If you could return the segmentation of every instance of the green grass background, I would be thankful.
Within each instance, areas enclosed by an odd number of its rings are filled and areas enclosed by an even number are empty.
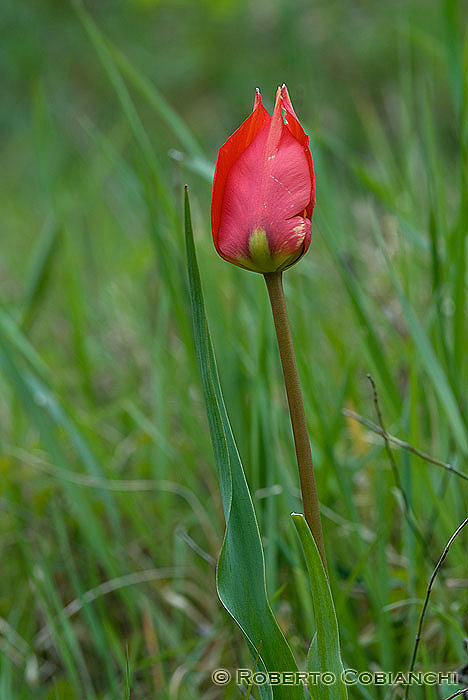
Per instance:
[[[226,403],[255,504],[265,549],[268,590],[277,617],[298,659],[304,661],[314,624],[304,564],[289,512],[300,509],[297,472],[271,318],[262,277],[228,265],[215,254],[209,225],[210,178],[218,147],[250,112],[256,85],[271,109],[276,85],[286,81],[299,117],[310,135],[317,182],[312,244],[306,257],[284,277],[308,418],[345,665],[362,670],[406,670],[427,581],[450,535],[467,515],[468,486],[462,479],[401,450],[394,450],[398,481],[379,436],[342,414],[347,407],[377,423],[368,373],[375,379],[386,429],[431,454],[468,472],[466,237],[468,224],[468,10],[463,1],[231,0],[129,0],[74,3],[56,0],[3,0],[0,9],[0,559],[0,699],[242,698],[234,684],[220,689],[209,680],[213,669],[252,665],[242,635],[216,598],[214,565],[225,529],[193,343],[185,264],[182,214],[183,184],[189,183],[197,249],[210,324]],[[418,658],[418,668],[448,671],[467,662],[462,642],[467,633],[468,538],[462,533],[453,545],[433,591]],[[351,698],[391,698],[389,688],[352,687]],[[412,699],[437,700],[449,696],[449,688],[412,689]]]

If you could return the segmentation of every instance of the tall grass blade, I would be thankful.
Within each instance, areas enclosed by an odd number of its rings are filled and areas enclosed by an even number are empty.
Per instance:
[[[170,220],[174,224],[177,219],[174,205],[166,187],[164,172],[157,158],[150,140],[115,62],[104,37],[91,17],[78,0],[74,4],[77,13],[94,47],[104,69],[115,91],[121,106],[136,140],[141,150],[152,177],[157,192]]]
[[[51,267],[59,246],[60,240],[60,227],[54,219],[48,219],[45,224],[38,237],[37,242],[33,250],[31,261],[27,276],[25,293],[23,301],[22,316],[22,329],[26,331],[32,321],[39,303],[43,295],[50,273]]]
[[[204,154],[202,148],[178,113],[172,108],[164,97],[150,81],[139,71],[134,66],[118,47],[108,40],[108,44],[115,60],[119,68],[136,90],[145,98],[155,111],[177,137],[181,144],[192,157],[204,159]]]
[[[413,308],[409,302],[400,284],[386,250],[384,242],[378,225],[376,222],[375,229],[377,238],[388,267],[394,287],[403,311],[409,330],[419,354],[420,361],[432,383],[434,390],[446,412],[447,419],[452,429],[454,438],[464,455],[468,454],[468,444],[467,431],[463,419],[447,377],[426,333]]]

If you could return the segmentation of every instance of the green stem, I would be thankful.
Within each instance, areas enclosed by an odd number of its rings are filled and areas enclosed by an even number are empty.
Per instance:
[[[309,438],[302,395],[284,293],[282,281],[282,272],[264,273],[275,325],[285,384],[294,438],[305,517],[316,543],[326,572],[327,568],[317,492]]]

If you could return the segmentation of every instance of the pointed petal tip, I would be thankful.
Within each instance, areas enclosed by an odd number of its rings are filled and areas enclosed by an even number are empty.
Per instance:
[[[260,90],[257,86],[256,90],[253,109],[254,110],[260,105],[262,105],[262,100]]]
[[[297,119],[288,91],[286,85],[283,85],[281,95],[282,102],[285,109],[289,112]]]

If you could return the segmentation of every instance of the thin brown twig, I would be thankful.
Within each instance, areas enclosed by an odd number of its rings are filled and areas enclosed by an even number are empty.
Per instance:
[[[412,453],[427,462],[443,468],[449,472],[451,472],[463,479],[468,481],[468,474],[460,471],[451,464],[435,458],[430,455],[393,435],[389,433],[373,422],[348,408],[342,408],[342,414],[358,422],[373,432],[384,438],[386,437],[388,441],[403,449]]]
[[[468,693],[468,687],[457,691],[451,695],[446,698],[445,700],[451,700],[456,697],[465,693]]]
[[[426,613],[433,584],[438,573],[448,553],[453,542],[458,535],[468,523],[468,516],[458,527],[449,540],[433,572],[429,581],[424,602],[419,621],[409,672],[411,674],[414,670],[418,649],[421,638],[422,629]],[[409,691],[409,685],[406,686],[404,699],[407,700]]]

